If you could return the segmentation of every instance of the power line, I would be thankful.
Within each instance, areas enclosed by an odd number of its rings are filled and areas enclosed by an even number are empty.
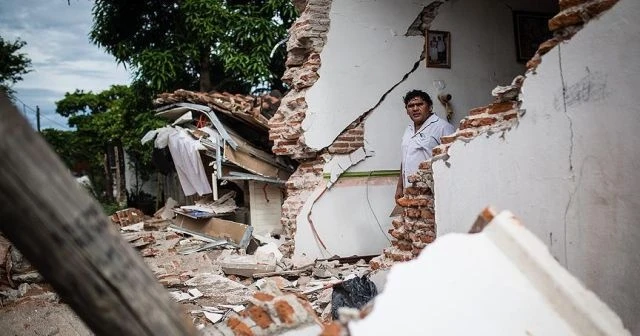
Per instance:
[[[37,110],[37,106],[35,109],[27,104],[14,94],[13,98],[17,101],[21,103],[23,107],[23,111],[26,116],[27,109],[36,114],[54,124],[62,128],[67,129],[69,128],[68,125],[64,125],[57,121],[47,116],[46,114],[40,113]]]

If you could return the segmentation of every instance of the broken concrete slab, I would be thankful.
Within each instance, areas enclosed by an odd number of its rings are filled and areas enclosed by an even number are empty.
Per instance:
[[[272,252],[269,254],[257,253],[253,255],[228,255],[221,259],[219,263],[224,273],[238,275],[246,277],[250,277],[257,273],[273,272],[276,268],[276,259]]]
[[[423,334],[446,335],[470,334],[497,335],[630,335],[617,315],[557,262],[542,242],[530,232],[509,211],[504,211],[494,218],[482,232],[474,234],[448,234],[438,238],[435,242],[424,249],[417,259],[393,266],[388,276],[385,291],[376,298],[372,311],[362,320],[349,322],[348,327],[351,335],[393,334],[412,334],[418,327]],[[437,307],[438,314],[428,314],[429,307]]]
[[[209,299],[208,302],[215,304],[241,304],[247,302],[253,293],[249,288],[237,282],[231,280],[221,275],[209,273],[201,273],[196,275],[191,279],[185,282],[184,285],[191,287],[196,287],[203,295],[203,297]]]
[[[121,231],[130,232],[139,232],[143,230],[144,228],[144,222],[140,222],[138,223],[129,225],[121,227]]]

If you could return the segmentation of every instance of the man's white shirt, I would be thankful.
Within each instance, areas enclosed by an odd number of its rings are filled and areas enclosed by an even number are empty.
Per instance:
[[[402,150],[402,163],[403,185],[404,189],[409,186],[408,177],[418,171],[418,167],[420,163],[432,158],[432,149],[440,144],[440,137],[451,134],[456,131],[453,126],[443,119],[433,113],[423,124],[416,133],[413,123],[408,126],[403,135],[401,148]]]

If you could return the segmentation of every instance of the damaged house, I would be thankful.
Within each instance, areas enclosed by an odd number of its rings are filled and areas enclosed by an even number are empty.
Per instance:
[[[371,264],[376,268],[413,258],[437,236],[452,232],[466,232],[480,210],[489,204],[518,213],[559,262],[610,305],[634,334],[638,332],[636,317],[640,307],[640,295],[635,286],[640,277],[640,263],[637,242],[640,237],[639,191],[637,138],[640,112],[633,98],[638,82],[640,48],[638,20],[640,6],[633,0],[532,1],[523,0],[439,1],[382,1],[310,0],[296,2],[302,14],[289,31],[287,70],[283,78],[292,87],[269,122],[274,154],[289,156],[301,163],[288,180],[282,216],[286,242],[281,248],[288,255],[312,257],[384,254]],[[433,97],[435,114],[448,119],[459,129],[435,148],[433,162],[425,162],[400,201],[405,208],[401,215],[390,219],[400,163],[400,139],[408,121],[401,98],[410,89],[423,89]],[[430,50],[429,37],[444,37],[447,45],[444,58]]]
[[[234,249],[243,248],[252,231],[267,234],[282,233],[280,249],[271,242],[260,247],[284,260],[275,272],[233,273],[208,256],[230,257],[230,251],[204,252],[173,232],[123,233],[141,253],[177,302],[200,304],[190,314],[209,321],[212,334],[259,335],[320,333],[319,315],[325,322],[331,312],[333,323],[323,325],[322,335],[416,334],[416,330],[436,334],[459,334],[622,335],[639,334],[640,295],[635,287],[640,278],[639,229],[640,183],[637,177],[640,112],[633,98],[639,82],[640,30],[640,4],[633,0],[564,0],[392,1],[307,0],[295,2],[302,15],[291,28],[285,77],[291,89],[284,97],[250,97],[218,93],[195,93],[182,90],[158,96],[158,115],[167,119],[168,126],[150,132],[142,141],[154,141],[155,158],[175,165],[160,185],[164,195],[181,203],[174,222],[185,231],[244,225],[231,240]],[[455,133],[441,138],[430,160],[422,163],[397,203],[403,211],[395,212],[393,196],[399,173],[401,135],[408,122],[401,98],[409,89],[426,89],[434,99],[434,112],[457,126]],[[334,315],[335,288],[355,278],[356,274],[381,275],[381,293],[372,304]],[[211,306],[221,291],[248,306]],[[378,257],[341,267],[339,259],[358,259],[366,255]],[[147,222],[122,231],[146,229]],[[185,254],[184,263],[176,262],[176,253]],[[315,297],[312,306],[300,299]],[[236,261],[247,256],[242,252],[233,256]],[[298,277],[294,284],[286,276]]]
[[[179,90],[173,93],[162,94],[156,100],[157,116],[168,120],[167,126],[148,132],[141,141],[154,141],[154,163],[164,175],[160,180],[160,193],[165,200],[173,199],[183,206],[175,210],[181,225],[213,218],[251,225],[255,233],[263,235],[281,234],[280,216],[283,196],[283,186],[294,167],[287,158],[277,157],[269,151],[267,119],[272,116],[279,103],[279,97],[267,95],[257,97],[216,93],[198,93]],[[250,232],[242,243],[246,247]],[[239,237],[235,243],[241,243]]]

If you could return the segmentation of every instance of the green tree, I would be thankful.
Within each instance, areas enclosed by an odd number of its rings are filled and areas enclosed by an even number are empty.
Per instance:
[[[56,110],[60,115],[68,117],[69,126],[77,128],[73,131],[44,130],[43,135],[70,168],[79,167],[87,167],[87,172],[93,181],[98,192],[107,191],[111,183],[110,167],[112,162],[105,162],[105,156],[115,148],[117,153],[125,149],[140,179],[146,179],[149,173],[153,170],[150,161],[152,149],[149,144],[143,146],[139,141],[147,131],[161,126],[165,123],[155,118],[150,105],[152,92],[143,84],[137,82],[129,86],[116,85],[99,93],[87,92],[80,90],[65,94],[64,98],[56,102]],[[110,201],[110,195],[104,201]],[[123,181],[123,175],[119,180]]]
[[[11,95],[15,92],[11,88],[12,85],[24,78],[22,76],[30,71],[31,60],[23,53],[19,53],[20,49],[26,45],[27,43],[18,39],[14,41],[8,41],[0,37],[0,91],[4,91]]]
[[[258,0],[254,1],[226,0],[185,0],[165,1],[143,0],[133,2],[122,0],[96,0],[93,9],[94,20],[90,38],[96,44],[104,48],[120,62],[130,65],[138,78],[147,82],[156,90],[173,90],[178,88],[195,89],[206,91],[213,89],[246,92],[256,85],[264,85],[270,88],[283,89],[280,78],[284,70],[285,50],[280,47],[272,61],[270,53],[279,41],[286,37],[287,30],[297,15],[290,0]]]

